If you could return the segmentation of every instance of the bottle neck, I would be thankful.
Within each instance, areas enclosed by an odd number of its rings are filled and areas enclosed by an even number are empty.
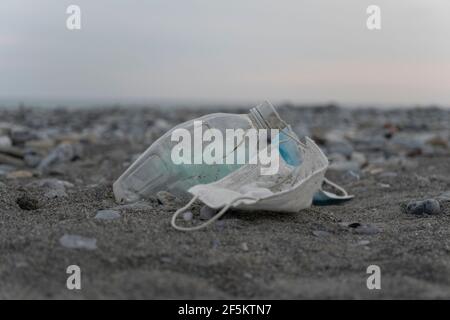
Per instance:
[[[270,103],[267,101],[251,109],[248,115],[256,129],[277,129],[282,130],[288,126],[281,118],[275,109]]]

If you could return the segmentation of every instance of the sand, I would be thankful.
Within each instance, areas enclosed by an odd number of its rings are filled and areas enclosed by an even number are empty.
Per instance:
[[[327,175],[344,186],[356,198],[340,205],[314,206],[297,214],[231,211],[209,228],[189,233],[175,231],[170,224],[171,214],[185,202],[181,200],[164,203],[154,198],[132,205],[120,206],[113,201],[112,184],[138,154],[143,151],[162,133],[177,123],[210,112],[206,109],[185,111],[130,108],[115,108],[83,110],[65,109],[40,110],[34,109],[0,110],[0,122],[24,126],[33,132],[47,132],[46,138],[32,138],[42,141],[65,135],[81,141],[84,153],[71,161],[53,165],[43,174],[28,166],[14,168],[14,172],[20,169],[33,174],[0,174],[0,299],[7,299],[254,299],[321,299],[450,298],[450,201],[439,199],[442,209],[439,215],[409,215],[402,209],[409,200],[435,198],[450,190],[450,159],[448,145],[450,112],[432,108],[421,110],[349,110],[331,106],[319,108],[300,108],[285,106],[279,110],[299,134],[306,133],[321,143],[324,149],[351,159],[354,152],[362,153],[366,159],[356,173],[347,169],[331,170]],[[64,235],[75,235],[95,239],[95,248],[68,248],[59,242]],[[81,269],[82,290],[68,290],[66,286],[66,267],[77,264]],[[367,267],[375,264],[381,268],[381,290],[369,290],[366,285]],[[66,195],[62,193],[53,198],[39,182],[48,178],[70,182],[64,188]],[[111,209],[120,212],[120,217],[112,220],[95,219],[98,210]],[[415,138],[418,146],[392,144],[393,136]],[[342,131],[352,149],[346,155],[348,145],[328,143]],[[347,227],[349,223],[368,224],[373,232],[362,232],[357,228]],[[417,134],[433,136],[426,142],[420,140]],[[340,131],[330,137],[325,136],[333,130]]]

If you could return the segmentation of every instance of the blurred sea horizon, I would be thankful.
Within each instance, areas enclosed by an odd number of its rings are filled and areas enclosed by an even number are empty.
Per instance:
[[[364,102],[360,103],[335,101],[295,101],[287,99],[285,100],[273,100],[262,97],[260,100],[239,100],[235,99],[224,100],[202,99],[162,99],[140,98],[92,98],[88,99],[76,98],[71,99],[59,98],[0,98],[0,109],[31,108],[73,108],[78,109],[118,107],[143,108],[173,108],[180,109],[185,108],[189,109],[206,108],[221,109],[250,108],[267,99],[276,106],[283,106],[288,105],[298,107],[311,107],[336,106],[343,108],[357,108],[394,109],[417,108],[433,108],[450,109],[450,105],[429,102],[429,104],[419,103],[415,104],[395,103],[370,103]]]

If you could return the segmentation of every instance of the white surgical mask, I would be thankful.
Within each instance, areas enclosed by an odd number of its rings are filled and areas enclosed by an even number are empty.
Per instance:
[[[310,206],[317,191],[321,189],[323,183],[328,181],[324,177],[329,161],[313,140],[306,138],[306,144],[302,145],[302,164],[298,166],[292,166],[288,164],[280,156],[279,171],[273,175],[260,175],[261,164],[247,164],[214,183],[202,184],[191,187],[188,191],[194,196],[189,203],[175,212],[171,221],[174,228],[185,231],[197,230],[207,226],[221,217],[229,208],[236,208],[251,211],[297,212]],[[182,213],[188,210],[197,199],[209,207],[220,210],[214,217],[202,224],[194,227],[181,227],[176,224],[177,217]],[[278,150],[278,146],[273,149]]]

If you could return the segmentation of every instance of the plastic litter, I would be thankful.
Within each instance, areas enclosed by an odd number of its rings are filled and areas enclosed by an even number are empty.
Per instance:
[[[180,124],[165,134],[154,143],[125,171],[113,185],[114,194],[117,202],[122,203],[133,202],[152,196],[163,190],[184,198],[188,196],[192,198],[187,205],[176,211],[172,218],[172,226],[179,230],[198,230],[217,220],[231,207],[246,210],[258,210],[284,212],[298,212],[314,203],[322,205],[339,203],[354,198],[342,188],[325,178],[325,173],[328,167],[328,160],[315,142],[306,136],[302,142],[287,123],[283,121],[274,108],[268,101],[250,110],[249,114],[230,114],[220,113],[212,114]],[[261,152],[276,153],[279,163],[278,171],[274,174],[266,175],[261,174],[261,163],[257,161],[243,164],[182,164],[174,164],[171,158],[171,152],[177,143],[171,140],[171,133],[180,127],[193,133],[195,129],[194,122],[199,120],[208,129],[214,128],[223,133],[228,129],[278,129],[280,134],[268,141],[266,148],[255,153],[246,149],[246,158],[259,157]],[[198,199],[217,213],[201,224],[193,227],[181,227],[176,224],[176,220],[179,215],[188,211],[190,207]],[[339,194],[323,190],[323,184],[327,184],[339,192]]]
[[[120,203],[134,202],[140,199],[155,195],[158,191],[165,190],[177,196],[184,197],[188,196],[187,190],[194,185],[210,183],[218,180],[241,167],[242,164],[220,164],[215,165],[207,164],[174,164],[171,158],[171,152],[178,142],[171,141],[171,135],[174,130],[182,128],[187,130],[194,135],[194,121],[201,121],[205,129],[218,129],[225,135],[225,131],[231,129],[275,129],[281,130],[280,139],[289,136],[298,139],[286,123],[280,117],[273,106],[268,101],[250,110],[249,114],[234,114],[220,113],[210,114],[181,124],[166,133],[151,145],[118,179],[113,186],[116,201]],[[287,140],[280,153],[292,158],[287,161],[294,164],[300,159],[295,157],[296,143]],[[246,154],[248,158],[252,154]],[[207,146],[207,141],[203,147]]]

